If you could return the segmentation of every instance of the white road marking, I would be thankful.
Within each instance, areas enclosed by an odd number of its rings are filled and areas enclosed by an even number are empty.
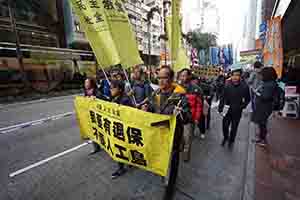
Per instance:
[[[3,134],[15,131],[21,129],[21,127],[15,127],[17,128],[10,129],[3,131],[0,132],[2,134]]]
[[[92,142],[88,141],[84,143],[70,149],[63,152],[57,154],[45,159],[33,164],[9,174],[9,177],[12,178],[25,172],[32,169],[42,165],[52,160],[60,157],[67,154],[77,150],[91,143]]]
[[[75,114],[75,112],[68,112],[66,113],[60,114],[44,118],[37,120],[26,122],[10,126],[6,127],[0,128],[0,133],[5,133],[14,131],[27,126],[31,126],[41,124],[46,121],[51,120],[56,120],[61,118],[67,116]]]

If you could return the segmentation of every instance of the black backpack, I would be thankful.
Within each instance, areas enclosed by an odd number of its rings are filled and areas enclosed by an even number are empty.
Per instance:
[[[285,102],[285,93],[284,89],[281,88],[278,84],[277,82],[276,87],[274,92],[273,107],[273,111],[280,111],[284,108]]]

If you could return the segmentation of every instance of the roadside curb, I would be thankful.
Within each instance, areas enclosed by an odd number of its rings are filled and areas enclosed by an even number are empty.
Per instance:
[[[255,134],[255,125],[250,121],[250,117],[248,123],[249,123],[248,138],[248,142],[247,146],[248,150],[247,155],[244,178],[245,181],[243,187],[242,193],[241,200],[254,200],[255,198],[255,176],[256,178],[255,169],[255,151],[256,153],[255,145],[252,141],[253,137]],[[248,115],[250,114],[252,113],[248,113]]]

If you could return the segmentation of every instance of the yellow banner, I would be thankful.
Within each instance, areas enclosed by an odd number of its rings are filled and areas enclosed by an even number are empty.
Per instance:
[[[144,112],[136,109],[100,100],[93,100],[89,98],[81,97],[76,97],[75,102],[75,109],[82,139],[90,139],[96,142],[116,161],[136,166],[142,169],[147,170],[162,176],[166,176],[172,147],[176,122],[175,117]]]
[[[76,14],[79,18],[80,23],[83,28],[100,66],[107,67],[119,64],[123,66],[130,67],[137,64],[141,64],[142,62],[140,58],[136,41],[130,26],[128,17],[121,0],[70,0],[72,4]]]

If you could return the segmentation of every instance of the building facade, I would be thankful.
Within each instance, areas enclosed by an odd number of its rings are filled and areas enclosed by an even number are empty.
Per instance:
[[[53,0],[32,0],[30,1],[17,1],[15,5],[12,5],[13,17],[16,22],[16,28],[18,32],[21,44],[25,44],[42,46],[59,47],[60,45],[59,37],[60,33],[59,20],[57,9],[57,1]],[[0,1],[0,42],[4,42],[15,43],[17,37],[12,32],[12,25],[11,23],[8,5],[8,1]]]

